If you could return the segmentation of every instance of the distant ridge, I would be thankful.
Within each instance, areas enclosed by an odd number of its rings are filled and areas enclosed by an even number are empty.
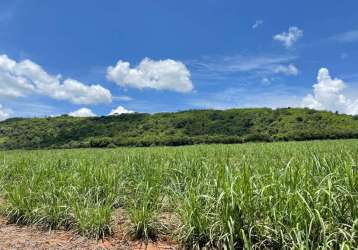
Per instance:
[[[294,108],[283,108],[274,110],[267,108],[254,108],[250,109],[208,110],[193,110],[170,113],[147,114],[143,113],[124,114],[116,116],[109,116],[85,118],[65,116],[46,118],[12,118],[0,123],[0,149],[68,148],[89,147],[145,146],[154,146],[165,145],[170,146],[217,143],[241,143],[253,141],[279,141],[325,139],[358,138],[358,117],[317,110]]]

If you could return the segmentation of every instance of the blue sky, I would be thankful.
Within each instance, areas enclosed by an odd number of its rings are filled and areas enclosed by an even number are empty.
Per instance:
[[[331,1],[290,1],[190,0],[172,1],[163,0],[99,1],[89,0],[68,1],[3,0],[0,4],[0,113],[0,119],[16,116],[49,116],[69,113],[73,115],[103,115],[133,111],[140,112],[158,112],[210,108],[219,109],[247,107],[271,107],[304,106],[317,109],[337,110],[343,113],[358,114],[358,2],[353,0]]]

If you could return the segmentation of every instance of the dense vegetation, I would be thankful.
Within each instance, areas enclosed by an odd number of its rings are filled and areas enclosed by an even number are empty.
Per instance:
[[[25,223],[35,223],[54,228],[72,228],[85,235],[100,236],[111,233],[113,229],[112,216],[118,210],[127,215],[130,221],[129,232],[135,237],[154,238],[163,234],[188,248],[199,248],[204,246],[228,249],[240,248],[271,249],[352,249],[358,246],[358,141],[353,140],[245,144],[239,145],[203,145],[180,147],[54,150],[46,151],[0,151],[0,194],[6,202],[2,210],[12,222]],[[170,214],[174,220],[174,227],[167,227],[161,222],[162,214]]]
[[[14,118],[0,123],[0,148],[8,149],[33,148],[61,148],[94,147],[137,146],[166,145],[184,145],[208,143],[238,143],[250,141],[277,141],[323,139],[358,138],[358,121],[356,117],[328,112],[305,109],[297,109],[289,108],[273,110],[266,108],[258,109],[233,109],[224,111],[214,110],[196,110],[173,113],[143,114],[139,113],[114,116],[87,118],[80,118],[65,116],[49,118],[36,118],[30,119]]]

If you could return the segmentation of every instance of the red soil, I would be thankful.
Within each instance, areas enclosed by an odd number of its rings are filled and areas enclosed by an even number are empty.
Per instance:
[[[9,249],[26,249],[33,250],[50,249],[54,250],[67,249],[110,249],[127,249],[140,250],[145,249],[152,250],[157,249],[164,250],[178,249],[165,243],[148,243],[147,245],[143,242],[137,242],[120,239],[116,239],[115,235],[111,238],[99,241],[79,236],[70,231],[52,230],[54,231],[45,231],[34,226],[21,226],[7,223],[6,219],[0,217],[0,249],[8,250]]]

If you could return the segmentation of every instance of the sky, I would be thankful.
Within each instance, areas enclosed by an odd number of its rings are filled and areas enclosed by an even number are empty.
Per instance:
[[[1,0],[0,5],[0,121],[12,117],[45,117],[66,114],[74,116],[97,116],[136,112],[156,113],[193,109],[219,109],[257,107],[305,107],[358,115],[358,2],[354,0],[326,1],[244,0],[129,0],[79,0],[75,1]]]

